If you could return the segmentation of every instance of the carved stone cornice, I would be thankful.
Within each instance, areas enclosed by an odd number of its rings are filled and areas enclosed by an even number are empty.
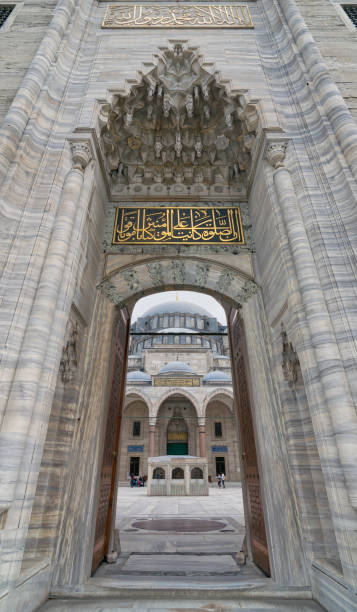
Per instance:
[[[275,169],[279,168],[284,166],[285,157],[288,141],[286,140],[279,140],[275,141],[269,142],[266,148],[266,158],[270,165]]]

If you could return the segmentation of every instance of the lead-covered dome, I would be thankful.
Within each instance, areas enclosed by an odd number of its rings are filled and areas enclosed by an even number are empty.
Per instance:
[[[205,375],[203,378],[203,383],[212,383],[210,384],[222,383],[231,384],[232,382],[231,376],[224,372],[219,370],[213,370]]]
[[[180,374],[195,374],[195,373],[192,369],[186,362],[178,361],[168,362],[165,366],[163,366],[159,372],[160,375],[165,374],[173,374],[171,373]]]
[[[144,313],[142,314],[140,318],[144,318],[155,315],[162,314],[173,314],[177,313],[184,314],[195,314],[203,316],[212,317],[212,315],[207,310],[202,307],[187,301],[172,301],[156,305],[150,308]]]
[[[127,377],[127,382],[130,383],[151,383],[151,376],[144,372],[139,370],[134,370],[136,371],[132,371],[128,372]]]

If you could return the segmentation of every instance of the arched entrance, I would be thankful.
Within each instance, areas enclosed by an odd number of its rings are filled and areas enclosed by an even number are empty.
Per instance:
[[[167,455],[188,455],[188,428],[187,423],[180,410],[176,409],[167,426]]]
[[[196,455],[198,447],[198,425],[196,409],[190,400],[186,397],[177,393],[172,393],[164,400],[159,408],[156,421],[156,425],[160,455]]]

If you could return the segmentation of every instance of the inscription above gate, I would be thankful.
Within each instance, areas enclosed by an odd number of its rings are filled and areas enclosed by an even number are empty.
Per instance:
[[[239,207],[231,208],[221,207],[217,208],[187,207],[163,208],[148,208],[118,207],[116,211],[112,244],[116,245],[121,244],[202,244],[213,243],[217,245],[232,244],[241,245],[245,243],[240,211]]]
[[[186,28],[253,28],[254,26],[248,6],[235,4],[223,5],[182,5],[178,6],[173,4],[167,5],[156,4],[158,5],[110,5],[107,9],[102,25],[103,28],[169,28],[173,27]]]
[[[154,386],[160,386],[169,387],[173,386],[178,387],[176,386],[187,387],[196,387],[200,386],[200,378],[196,377],[191,378],[175,377],[177,378],[172,377],[168,378],[158,378],[160,377],[154,379]]]

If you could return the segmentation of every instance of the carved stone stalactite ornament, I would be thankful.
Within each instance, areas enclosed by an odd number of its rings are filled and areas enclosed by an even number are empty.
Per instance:
[[[219,194],[245,196],[247,177],[250,168],[252,153],[255,144],[258,119],[256,106],[245,102],[243,96],[228,93],[226,86],[219,81],[217,73],[211,74],[202,67],[202,60],[195,49],[185,48],[178,43],[171,49],[165,48],[157,59],[157,65],[137,83],[133,85],[128,95],[115,95],[111,103],[103,104],[99,118],[102,142],[112,190],[118,194],[147,195],[154,193],[166,195],[185,194],[215,195]]]

